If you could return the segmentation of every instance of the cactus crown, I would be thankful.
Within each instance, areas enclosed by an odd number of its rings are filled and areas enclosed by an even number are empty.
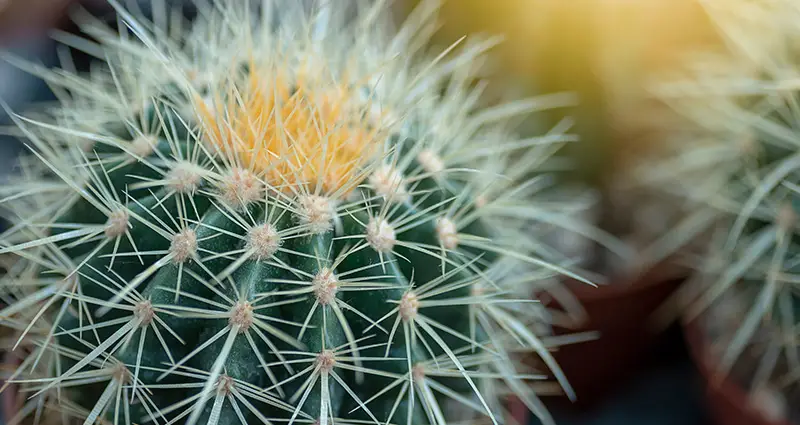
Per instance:
[[[19,257],[0,286],[10,305],[0,312],[0,323],[19,332],[15,343],[28,353],[10,381],[19,383],[30,398],[22,415],[51,407],[67,421],[130,423],[375,423],[442,424],[479,417],[502,423],[504,396],[514,394],[547,423],[553,422],[539,403],[531,381],[545,375],[523,373],[513,352],[535,350],[570,391],[531,325],[547,323],[545,312],[528,298],[542,279],[564,271],[565,259],[525,235],[535,235],[536,219],[554,206],[532,203],[542,185],[521,180],[532,171],[507,166],[518,150],[533,147],[547,153],[564,138],[514,140],[508,136],[505,119],[541,106],[536,100],[480,109],[480,88],[469,88],[482,54],[494,41],[476,42],[433,59],[415,60],[421,42],[431,31],[435,3],[426,1],[392,37],[384,31],[383,3],[356,7],[355,18],[328,4],[305,11],[294,2],[263,1],[257,9],[244,2],[217,2],[200,8],[199,18],[188,28],[180,16],[161,11],[150,21],[118,6],[120,33],[88,20],[85,30],[95,41],[65,40],[105,61],[87,76],[15,62],[52,83],[61,103],[37,118],[13,115],[33,154],[20,160],[21,179],[4,190],[4,212],[14,225],[0,237],[1,251]]]

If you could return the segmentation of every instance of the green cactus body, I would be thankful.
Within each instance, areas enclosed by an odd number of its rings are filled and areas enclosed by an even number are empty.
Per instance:
[[[246,9],[222,1],[180,39],[162,39],[165,28],[147,29],[120,8],[139,41],[97,33],[110,53],[107,71],[60,82],[96,103],[78,115],[62,114],[42,135],[29,133],[42,162],[30,168],[42,180],[64,183],[59,196],[35,192],[31,199],[47,212],[30,219],[15,217],[16,227],[1,237],[5,252],[17,254],[31,266],[5,277],[3,286],[20,300],[0,314],[3,323],[34,323],[28,331],[39,349],[61,353],[33,368],[47,377],[37,388],[37,398],[67,392],[76,405],[67,413],[84,422],[222,424],[280,421],[314,423],[352,421],[443,425],[451,421],[449,403],[498,423],[503,421],[501,391],[512,391],[547,422],[551,421],[522,372],[515,372],[511,350],[530,349],[551,360],[528,326],[543,315],[540,307],[515,294],[534,292],[536,269],[562,270],[559,265],[528,254],[541,247],[524,237],[533,220],[518,218],[530,199],[503,199],[521,183],[498,178],[507,160],[522,143],[505,138],[501,123],[470,121],[477,98],[462,87],[470,64],[488,45],[476,44],[440,64],[390,59],[413,53],[410,33],[425,26],[432,9],[428,4],[392,39],[374,28],[378,9],[359,10],[355,23],[344,25],[342,12],[322,7],[305,17],[291,6],[265,3],[262,15],[281,17],[277,29],[266,27]],[[113,93],[128,99],[148,99],[143,109],[127,108]],[[12,217],[30,204],[7,204]],[[470,155],[487,144],[498,145],[486,155]],[[38,282],[34,291],[20,284],[24,277]],[[501,200],[514,206],[514,214],[504,215]],[[50,324],[33,320],[40,311]],[[38,124],[18,121],[23,129]],[[289,34],[304,27],[309,34]]]

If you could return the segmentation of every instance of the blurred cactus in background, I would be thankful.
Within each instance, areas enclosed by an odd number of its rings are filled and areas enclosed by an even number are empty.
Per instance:
[[[486,32],[503,36],[498,65],[488,71],[489,77],[501,82],[494,89],[530,93],[568,92],[577,94],[577,103],[550,110],[522,124],[521,131],[539,132],[568,115],[575,121],[573,133],[581,139],[558,153],[570,165],[559,175],[571,184],[587,185],[597,191],[596,203],[584,217],[631,246],[624,253],[587,239],[583,243],[591,269],[607,277],[626,279],[625,275],[656,264],[682,248],[660,238],[694,212],[693,207],[681,205],[671,193],[663,192],[639,173],[639,169],[658,159],[660,154],[681,129],[692,125],[652,96],[648,89],[651,79],[684,64],[687,52],[721,44],[713,24],[697,0],[616,1],[502,0],[490,2],[479,0],[460,0],[443,3],[441,28],[432,40],[444,47],[465,32]]]
[[[800,8],[794,0],[740,1],[703,0],[704,4],[725,40],[725,50],[702,52],[685,71],[658,87],[658,93],[678,112],[696,122],[695,136],[674,144],[671,157],[665,159],[660,169],[665,175],[671,171],[675,185],[686,197],[704,201],[705,206],[716,214],[713,239],[704,256],[696,260],[697,275],[677,296],[679,311],[672,306],[668,313],[681,312],[697,333],[695,344],[702,348],[713,379],[728,380],[745,389],[749,398],[738,408],[757,412],[760,421],[784,424],[800,422],[800,352],[796,336],[800,319],[800,294],[797,277],[798,219],[800,212],[800,162],[798,83],[800,79]]]

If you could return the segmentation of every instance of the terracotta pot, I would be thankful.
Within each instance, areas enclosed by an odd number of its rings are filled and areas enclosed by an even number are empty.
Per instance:
[[[77,5],[88,10],[92,13],[105,12],[113,10],[106,0],[0,0],[0,46],[5,47],[27,41],[32,38],[47,38],[49,30],[56,28],[63,29],[74,26],[70,15],[71,9]]]
[[[625,282],[613,282],[597,287],[593,287],[581,282],[569,281],[565,283],[585,309],[586,320],[578,326],[568,329],[556,329],[557,334],[564,335],[580,332],[598,332],[598,337],[589,341],[562,346],[552,353],[576,393],[577,399],[570,407],[584,409],[594,406],[608,398],[629,379],[646,366],[652,350],[662,335],[651,327],[651,316],[682,283],[683,278],[669,277],[661,267],[645,274],[638,279]],[[566,397],[552,402],[569,402]]]
[[[0,43],[11,43],[31,37],[40,37],[50,28],[63,22],[67,9],[77,0],[8,0],[0,2]]]
[[[690,353],[701,375],[706,382],[706,387],[705,395],[710,414],[717,425],[794,425],[787,421],[776,421],[770,420],[754,408],[745,389],[732,379],[724,379],[714,380],[714,363],[711,359],[703,333],[697,321],[693,321],[684,325],[684,333]]]
[[[21,407],[22,400],[18,396],[15,385],[11,384],[0,394],[0,410],[2,413],[2,424],[9,424]],[[12,370],[19,364],[19,358],[9,353],[3,353],[2,364],[2,368]],[[6,385],[6,381],[0,378],[0,388]]]

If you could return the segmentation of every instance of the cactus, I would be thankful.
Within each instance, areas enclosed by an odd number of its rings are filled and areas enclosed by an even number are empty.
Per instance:
[[[662,93],[681,112],[698,124],[697,137],[676,148],[679,160],[670,162],[672,166],[685,164],[692,177],[683,181],[685,196],[705,200],[704,206],[715,212],[713,232],[708,241],[707,253],[697,264],[697,278],[680,293],[685,321],[695,324],[706,341],[716,378],[730,378],[750,392],[752,407],[773,420],[794,423],[800,418],[800,411],[790,411],[790,406],[800,406],[800,354],[796,339],[800,301],[797,283],[798,222],[800,203],[797,128],[797,85],[800,32],[796,24],[800,12],[794,2],[781,0],[766,2],[741,1],[723,2],[710,0],[705,4],[732,48],[726,53],[706,52],[700,55],[688,78],[664,85]]]
[[[546,97],[484,108],[472,79],[484,53],[496,40],[480,40],[433,58],[417,51],[433,27],[435,2],[424,2],[393,35],[388,34],[382,2],[348,9],[316,4],[310,12],[291,2],[264,1],[258,8],[243,2],[198,3],[199,16],[189,27],[178,14],[155,7],[152,20],[111,2],[119,14],[119,31],[85,17],[87,40],[63,36],[63,43],[103,59],[89,74],[47,69],[7,56],[8,60],[51,83],[60,103],[35,116],[12,115],[32,154],[21,157],[17,182],[3,190],[2,209],[13,225],[0,238],[0,252],[18,257],[0,287],[9,305],[0,312],[0,323],[16,331],[18,349],[28,353],[10,381],[20,384],[29,398],[21,415],[38,417],[51,409],[68,421],[128,423],[375,423],[444,424],[483,417],[495,423],[505,422],[504,397],[514,394],[545,423],[553,423],[530,381],[555,376],[569,396],[570,389],[532,325],[548,325],[547,311],[526,296],[545,278],[569,272],[570,261],[533,237],[540,225],[566,224],[557,218],[561,203],[547,205],[538,164],[569,137],[558,132],[530,139],[514,139],[508,129],[509,118],[543,107]],[[520,351],[537,352],[551,371],[525,372],[515,356]]]

